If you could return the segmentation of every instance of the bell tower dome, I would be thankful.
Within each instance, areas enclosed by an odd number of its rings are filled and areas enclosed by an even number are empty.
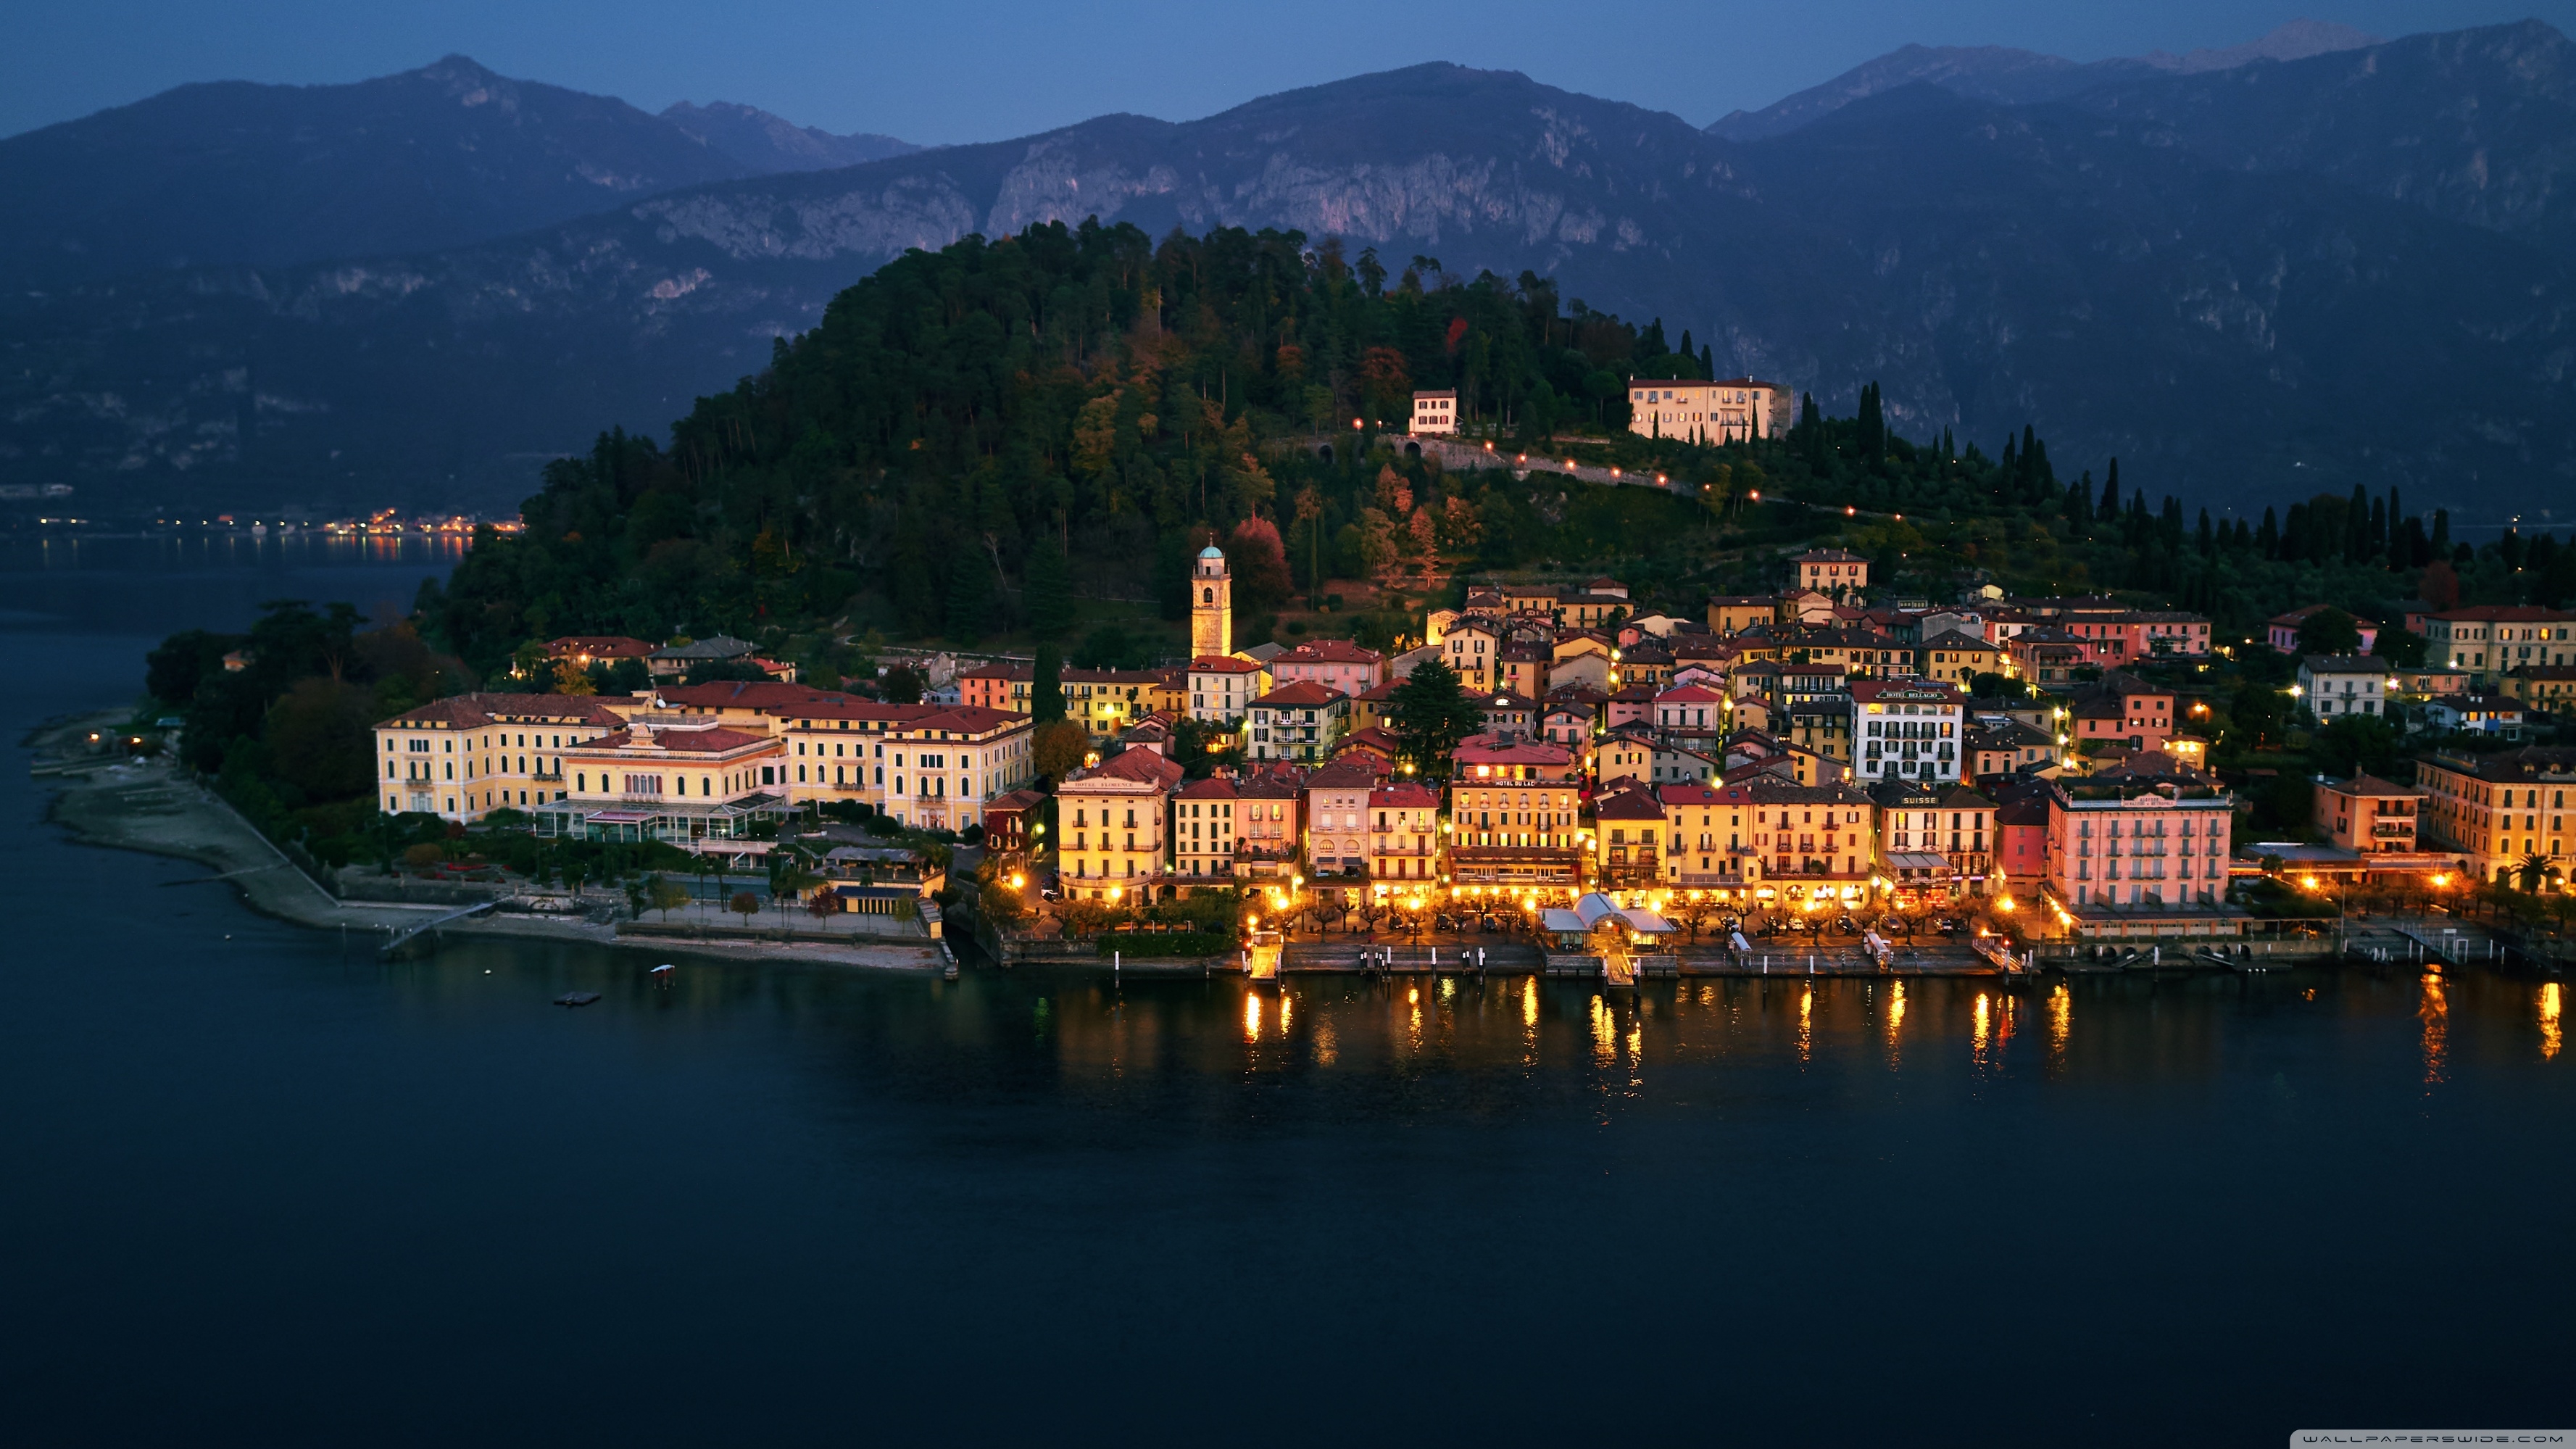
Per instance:
[[[1231,580],[1224,554],[1212,542],[1197,555],[1191,578],[1192,597],[1191,620],[1193,657],[1221,657],[1231,654]]]

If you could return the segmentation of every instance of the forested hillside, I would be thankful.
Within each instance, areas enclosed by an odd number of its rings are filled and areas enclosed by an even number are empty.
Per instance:
[[[783,648],[829,624],[963,644],[1065,632],[1080,600],[1150,602],[1180,614],[1188,556],[1212,535],[1236,558],[1239,627],[1257,639],[1292,592],[1331,579],[1456,579],[1469,570],[1541,563],[1616,568],[1654,605],[1694,613],[1710,590],[1770,584],[1778,545],[1831,536],[1874,553],[1899,584],[1941,596],[1974,577],[2032,590],[2129,589],[2246,622],[2310,598],[2361,608],[2404,592],[2436,557],[2467,575],[2469,598],[2566,593],[2575,556],[2513,538],[2480,560],[2387,495],[2325,496],[2259,526],[2186,517],[2180,502],[2121,488],[2115,460],[2058,465],[2028,427],[1990,452],[1947,435],[1917,443],[1895,433],[1872,386],[1852,419],[1825,418],[1810,400],[1789,437],[1753,446],[1703,448],[1624,435],[1626,378],[1702,375],[1693,344],[1562,299],[1543,278],[1452,277],[1427,258],[1350,257],[1291,232],[1224,230],[1154,242],[1136,228],[1050,225],[905,256],[835,299],[818,328],[777,346],[771,368],[695,405],[667,443],[612,432],[585,457],[552,464],[521,536],[483,537],[427,620],[477,670],[497,669],[526,640],[569,632],[744,634]],[[1547,471],[1449,473],[1382,443],[1376,425],[1402,426],[1415,387],[1456,387],[1464,420],[1516,451],[1573,433],[1600,459],[1668,473],[1689,491],[1596,487]],[[1402,633],[1401,616],[1342,621],[1342,632]]]

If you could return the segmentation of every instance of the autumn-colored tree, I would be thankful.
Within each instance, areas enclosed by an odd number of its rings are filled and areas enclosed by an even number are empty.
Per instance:
[[[587,671],[571,658],[556,660],[553,673],[553,689],[555,694],[569,696],[591,696],[597,693],[596,683]]]
[[[1410,482],[1390,465],[1383,466],[1375,480],[1376,504],[1391,517],[1401,519],[1411,512],[1413,507],[1413,494]]]
[[[1036,729],[1032,738],[1032,765],[1039,775],[1058,780],[1071,771],[1080,767],[1089,750],[1089,735],[1083,725],[1072,720],[1058,719]]]
[[[1245,518],[1234,530],[1226,549],[1238,615],[1273,612],[1290,597],[1293,588],[1279,530],[1270,520],[1258,516]]]
[[[1403,353],[1396,348],[1380,346],[1367,349],[1361,357],[1360,374],[1369,416],[1385,417],[1401,412],[1409,416],[1413,385]]]

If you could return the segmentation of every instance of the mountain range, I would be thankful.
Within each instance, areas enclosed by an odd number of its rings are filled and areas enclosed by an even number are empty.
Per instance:
[[[451,159],[404,202],[459,229],[368,230],[366,206],[313,212],[328,240],[291,254],[306,225],[238,229],[235,244],[135,248],[0,299],[0,471],[119,497],[360,498],[507,507],[549,457],[611,424],[657,433],[695,397],[765,364],[775,337],[810,326],[833,294],[905,249],[1089,216],[1146,228],[1291,227],[1465,274],[1538,272],[1595,306],[1694,330],[1725,373],[1754,372],[1808,391],[1839,412],[1874,378],[1899,431],[1988,441],[2036,425],[2065,469],[2118,455],[2126,478],[2221,508],[2394,483],[2465,509],[2518,510],[2565,492],[2576,469],[2576,253],[2566,192],[2576,72],[2566,37],[2534,22],[2379,42],[2321,28],[2265,38],[2268,52],[2038,66],[2013,58],[1909,75],[1903,50],[1825,86],[1801,114],[1713,127],[1501,73],[1430,64],[1267,97],[1197,122],[1114,115],[1012,142],[911,150],[823,170],[853,147],[903,143],[810,133],[743,107],[676,107],[663,115],[517,82],[517,122],[446,119],[508,155],[474,163],[518,187],[475,190]],[[374,85],[462,114],[494,105],[488,74],[457,60]],[[31,258],[104,204],[66,188],[57,207],[0,226],[0,257]],[[243,144],[233,165],[281,206],[301,193]],[[0,142],[0,189],[27,172],[13,149],[45,132]],[[287,168],[355,165],[317,142]],[[2012,92],[2015,72],[2088,77]]]
[[[489,240],[692,184],[865,162],[920,149],[887,136],[830,136],[740,104],[675,105],[657,117],[618,100],[500,76],[459,55],[418,70],[354,84],[306,87],[232,82],[189,85],[77,120],[0,140],[0,195],[9,198],[10,221],[0,225],[0,269],[23,286],[45,290],[150,270],[213,264],[270,266],[392,251],[428,250]]]

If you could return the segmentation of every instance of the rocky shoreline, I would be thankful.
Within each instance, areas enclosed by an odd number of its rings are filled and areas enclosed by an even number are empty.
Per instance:
[[[111,710],[47,720],[22,740],[39,781],[55,788],[45,815],[76,844],[181,858],[205,866],[212,874],[196,880],[219,880],[233,887],[247,906],[267,916],[310,928],[360,930],[391,936],[453,906],[344,900],[333,895],[288,858],[209,788],[163,760],[128,761],[86,755],[87,736],[121,729],[128,711]],[[621,940],[615,925],[555,916],[497,912],[439,925],[440,933],[575,942],[729,960],[780,960],[894,969],[938,969],[946,964],[935,946],[675,939],[659,936],[648,942]]]

